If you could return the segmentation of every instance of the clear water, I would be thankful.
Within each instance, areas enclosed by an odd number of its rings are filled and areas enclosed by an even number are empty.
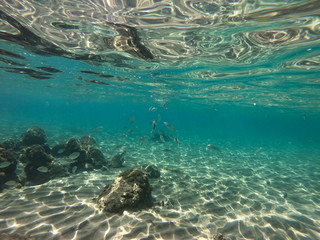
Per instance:
[[[227,239],[320,239],[320,125],[320,89],[319,85],[320,53],[320,4],[319,0],[255,1],[179,1],[98,1],[18,1],[0,0],[0,142],[17,137],[34,125],[39,125],[46,131],[49,146],[88,134],[92,135],[106,158],[112,157],[114,147],[120,144],[127,152],[124,167],[119,169],[85,171],[34,186],[27,185],[20,188],[9,187],[0,194],[0,236],[13,239],[24,236],[33,239],[214,239],[219,232]],[[162,173],[160,179],[150,179],[154,201],[167,203],[164,207],[157,206],[137,212],[126,212],[121,215],[107,216],[99,211],[92,198],[122,171],[148,163],[156,164]],[[157,124],[156,131],[179,138],[179,145],[174,141],[152,141],[152,120]],[[162,122],[169,122],[177,131],[169,130]],[[218,147],[221,153],[208,148],[208,143]],[[148,136],[142,143],[139,139],[143,136]],[[149,111],[150,107],[155,107],[156,111]]]

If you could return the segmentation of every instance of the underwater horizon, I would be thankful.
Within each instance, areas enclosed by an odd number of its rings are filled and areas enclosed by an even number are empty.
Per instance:
[[[214,0],[210,1],[188,0],[124,0],[120,1],[90,0],[23,0],[0,0],[0,228],[0,239],[53,239],[57,240],[143,239],[280,240],[320,240],[320,0]]]

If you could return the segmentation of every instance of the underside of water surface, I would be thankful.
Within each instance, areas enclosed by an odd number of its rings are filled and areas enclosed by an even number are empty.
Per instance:
[[[320,0],[209,0],[120,0],[0,0],[0,239],[146,239],[279,240],[283,239],[310,240],[320,239],[320,84]],[[124,171],[139,168],[147,177],[152,190],[152,206],[129,209],[110,214],[103,210],[96,200],[107,186],[119,187],[120,179]],[[118,199],[121,203],[135,193],[135,187],[129,194],[125,193]],[[148,173],[150,168],[158,170],[159,176]]]

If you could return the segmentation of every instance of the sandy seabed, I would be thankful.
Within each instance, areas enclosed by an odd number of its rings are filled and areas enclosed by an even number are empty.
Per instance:
[[[185,140],[178,146],[173,142],[161,143],[147,140],[142,143],[131,137],[110,139],[107,143],[99,140],[97,144],[107,156],[120,140],[127,152],[125,167],[103,171],[84,172],[67,177],[53,180],[39,186],[26,186],[20,189],[7,189],[0,194],[0,239],[18,239],[23,236],[29,239],[124,239],[213,239],[219,232],[227,239],[251,239],[258,240],[272,239],[276,240],[291,239],[315,240],[320,238],[320,175],[319,150],[313,151],[296,147],[289,144],[286,148],[267,146],[263,146],[258,152],[259,146],[238,146],[222,142],[217,144],[221,149],[221,153],[207,148],[208,141],[202,140]],[[131,168],[150,163],[156,164],[161,172],[161,178],[149,179],[153,189],[152,194],[155,203],[153,208],[135,212],[125,212],[120,215],[106,215],[99,210],[93,199],[109,183],[123,171]]]

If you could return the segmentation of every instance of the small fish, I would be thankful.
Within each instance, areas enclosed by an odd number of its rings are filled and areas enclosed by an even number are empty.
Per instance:
[[[69,158],[56,158],[55,160],[58,164],[63,165],[68,165],[73,163],[77,161],[76,160]]]
[[[176,129],[171,125],[167,122],[163,122],[164,124],[169,130],[176,131]]]
[[[257,155],[262,151],[262,147],[259,147],[255,152],[254,156],[255,155]]]
[[[207,147],[214,151],[221,153],[221,150],[217,147],[213,145],[209,144],[208,143]]]
[[[42,173],[47,173],[48,172],[48,168],[44,166],[40,166],[42,167],[38,167],[37,170]]]
[[[77,166],[74,166],[71,171],[74,175],[75,174],[77,169]]]
[[[78,158],[80,155],[80,153],[78,152],[74,152],[68,156],[68,158],[73,159],[73,160]]]
[[[151,132],[151,135],[153,133],[156,127],[156,121],[154,119],[152,122],[153,128]]]
[[[158,114],[158,120],[161,121],[161,116],[162,115]]]
[[[129,134],[133,133],[135,131],[132,129],[130,129],[126,132]]]
[[[11,162],[7,161],[0,163],[0,168],[5,168],[9,166],[10,164],[11,166]]]
[[[178,146],[179,144],[179,140],[176,136],[174,139],[177,144]]]
[[[119,149],[123,146],[123,144],[120,144],[116,145],[113,149],[113,151],[115,151]]]
[[[148,140],[148,136],[141,136],[138,141],[140,143],[144,142],[147,138]]]
[[[103,129],[103,126],[98,126],[98,127],[94,129],[89,131],[89,133],[92,133]]]
[[[164,152],[170,153],[174,153],[174,151],[170,149],[163,149]]]
[[[154,112],[158,109],[155,107],[150,107],[149,110],[150,112]]]
[[[166,142],[164,138],[164,137],[160,131],[158,131],[160,139],[164,144]]]
[[[283,198],[286,199],[288,195],[286,192],[283,194]]]
[[[162,106],[165,110],[166,108],[167,110],[166,103],[163,103]]]
[[[65,150],[65,148],[60,148],[62,149],[59,149],[57,153],[60,154],[62,154]]]
[[[10,186],[14,186],[20,184],[16,181],[12,180],[8,181],[5,183],[5,185]]]
[[[128,118],[130,122],[130,124],[134,124],[135,122],[135,116],[130,117]]]

